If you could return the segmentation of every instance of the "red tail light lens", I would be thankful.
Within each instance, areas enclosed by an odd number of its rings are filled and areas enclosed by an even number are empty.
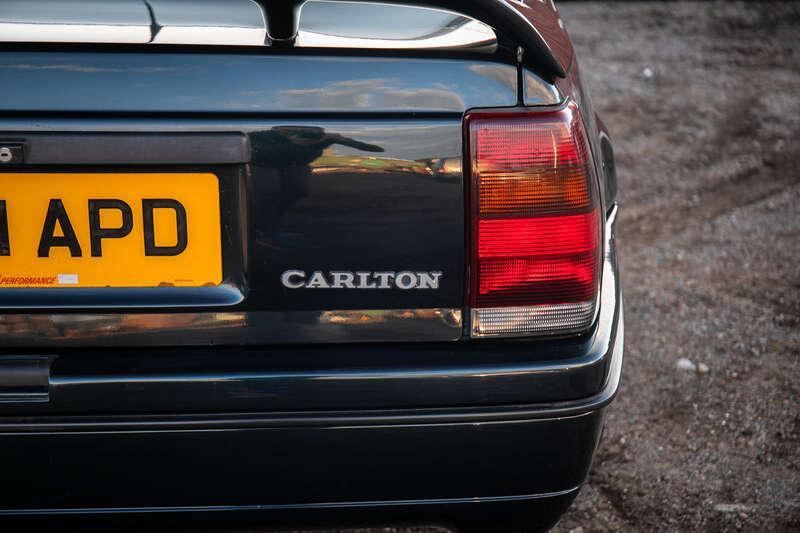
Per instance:
[[[598,288],[601,220],[596,180],[587,138],[575,103],[557,111],[513,113],[473,113],[466,118],[470,144],[472,219],[472,259],[470,297],[473,336],[564,334],[588,328],[594,318]]]

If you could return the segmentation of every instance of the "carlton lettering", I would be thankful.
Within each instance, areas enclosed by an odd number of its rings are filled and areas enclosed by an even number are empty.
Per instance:
[[[438,271],[430,272],[409,271],[393,272],[361,272],[339,271],[316,271],[308,273],[302,270],[287,270],[281,274],[281,282],[286,288],[293,289],[397,289],[405,290],[416,289],[438,289],[442,273]]]
[[[60,198],[50,199],[43,220],[37,250],[38,257],[49,257],[53,248],[64,248],[68,250],[71,257],[83,257],[86,251],[93,257],[103,257],[103,240],[125,238],[132,232],[134,224],[133,210],[130,205],[120,199],[89,199],[87,207],[88,213],[88,249],[84,250],[66,207]],[[186,210],[181,203],[173,199],[143,199],[142,204],[142,243],[145,256],[177,256],[184,251],[188,243]],[[154,212],[157,208],[174,211],[177,231],[172,245],[156,245],[155,234]],[[0,198],[0,256],[11,256],[14,248],[9,238],[11,231],[9,227],[8,213],[14,207]],[[117,226],[105,227],[101,221],[101,214],[103,210],[115,211],[120,214],[121,223]]]

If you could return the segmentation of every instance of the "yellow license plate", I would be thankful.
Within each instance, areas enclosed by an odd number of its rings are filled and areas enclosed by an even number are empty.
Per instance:
[[[0,288],[198,287],[219,285],[222,278],[222,260],[218,177],[210,173],[0,173]]]

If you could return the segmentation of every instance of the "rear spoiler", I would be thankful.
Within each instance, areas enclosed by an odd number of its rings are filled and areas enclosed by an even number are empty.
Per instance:
[[[451,10],[478,20],[493,27],[499,37],[522,50],[521,61],[524,65],[541,72],[562,78],[566,76],[564,68],[556,58],[545,40],[534,25],[514,6],[512,0],[378,0],[382,3],[407,4]],[[256,0],[266,13],[267,37],[274,45],[292,46],[298,33],[300,10],[307,0]],[[344,0],[369,2],[374,0]]]

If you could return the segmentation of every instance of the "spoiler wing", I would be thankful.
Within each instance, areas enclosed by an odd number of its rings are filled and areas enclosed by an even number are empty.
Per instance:
[[[564,67],[556,58],[550,47],[539,31],[531,22],[514,4],[513,0],[380,0],[381,3],[393,3],[447,9],[473,18],[493,27],[498,34],[498,38],[523,50],[522,61],[525,65],[547,74],[563,78],[566,74]],[[292,46],[298,32],[300,10],[307,0],[256,0],[266,13],[267,37],[274,45]],[[351,1],[368,2],[377,0],[328,0],[332,1]]]

